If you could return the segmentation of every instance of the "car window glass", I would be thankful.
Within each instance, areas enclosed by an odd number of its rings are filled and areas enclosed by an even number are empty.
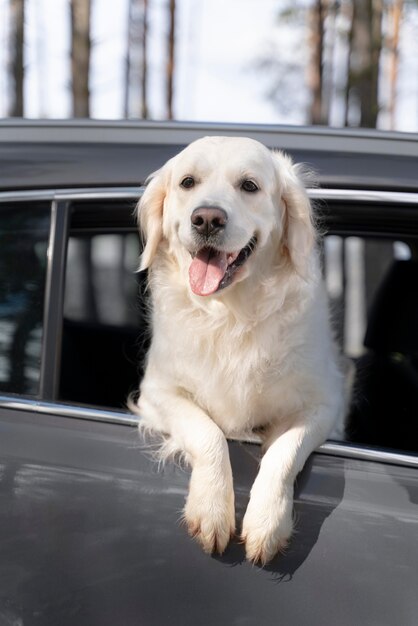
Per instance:
[[[335,235],[329,235],[324,238],[324,274],[336,337],[344,354],[350,358],[355,359],[367,352],[364,342],[367,327],[368,313],[376,297],[377,290],[393,264],[399,260],[411,261],[412,251],[408,242],[387,239],[369,238],[353,236],[342,237]]]
[[[351,404],[348,414],[345,431],[345,439],[359,444],[418,452],[418,265],[416,244],[413,239],[407,241],[331,236],[325,240],[324,261],[325,276],[337,339],[353,366],[353,384]]]
[[[36,395],[39,387],[42,338],[42,328],[50,219],[50,206],[46,204],[0,204],[0,391],[32,395]]]
[[[130,392],[138,388],[147,339],[143,293],[144,276],[137,273],[140,250],[139,238],[133,217],[131,204],[119,205],[115,203],[97,213],[94,205],[88,207],[74,204],[68,244],[64,305],[61,371],[59,396],[61,400],[69,400],[96,406],[123,408]]]
[[[137,282],[135,278],[139,252],[138,237],[135,233],[105,234],[91,232],[87,235],[75,235],[70,237],[68,247],[66,284],[64,310],[66,319],[77,321],[87,321],[120,326],[137,324]]]

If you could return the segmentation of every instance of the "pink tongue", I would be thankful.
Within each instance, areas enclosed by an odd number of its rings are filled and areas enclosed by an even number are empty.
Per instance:
[[[212,294],[217,290],[221,281],[224,276],[228,266],[227,259],[227,254],[222,252],[218,252],[208,248],[204,248],[198,252],[196,256],[193,260],[189,268],[189,277],[191,289],[195,294],[203,296]]]

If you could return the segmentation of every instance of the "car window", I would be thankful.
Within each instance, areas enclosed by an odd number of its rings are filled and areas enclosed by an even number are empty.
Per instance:
[[[39,389],[45,288],[47,265],[47,255],[50,221],[50,205],[46,203],[0,203],[0,392],[36,395]]]
[[[376,298],[377,291],[393,264],[400,260],[411,261],[413,252],[409,242],[386,238],[348,236],[344,237],[330,234],[324,238],[323,263],[325,279],[336,337],[344,354],[353,360],[364,354],[366,350],[364,343],[368,320],[368,314]]]
[[[347,441],[374,446],[418,452],[418,275],[417,242],[412,238],[402,241],[398,239],[330,236],[325,240],[324,261],[326,280],[336,334],[345,355],[349,357],[354,367],[352,397],[344,434]]]
[[[418,435],[416,415],[418,411],[418,346],[414,347],[413,338],[417,333],[418,308],[415,314],[412,284],[418,284],[417,257],[417,242],[413,235],[406,237],[398,235],[368,237],[364,223],[360,234],[352,228],[357,223],[349,219],[342,229],[342,214],[338,213],[337,228],[330,219],[322,248],[324,275],[329,297],[336,338],[349,362],[353,365],[354,391],[346,429],[342,435],[346,440],[367,445],[418,451]],[[60,399],[103,407],[124,407],[129,393],[138,389],[149,339],[146,310],[145,275],[136,273],[140,250],[140,241],[132,215],[133,203],[73,204],[68,247],[63,328]],[[404,291],[388,297],[399,301],[399,308],[409,313],[398,319],[393,314],[390,321],[393,341],[390,345],[385,342],[390,332],[375,332],[376,320],[382,319],[386,324],[387,305],[380,306],[381,291],[388,283],[393,271],[405,275],[401,282]],[[400,325],[405,342],[398,344],[397,329]]]
[[[138,387],[147,339],[144,297],[144,276],[136,273],[140,251],[139,240],[134,220],[132,203],[109,203],[102,206],[99,212],[95,204],[73,204],[68,245],[64,303],[61,371],[59,396],[61,400],[75,401],[101,407],[123,408],[129,393]]]
[[[139,246],[137,233],[99,233],[91,231],[87,234],[70,235],[68,246],[66,285],[64,306],[65,318],[77,322],[87,322],[121,326],[137,325],[137,302],[138,298],[137,283],[134,273],[138,263]]]

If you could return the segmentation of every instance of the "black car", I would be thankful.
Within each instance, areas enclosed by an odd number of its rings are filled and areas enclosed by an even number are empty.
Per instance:
[[[0,624],[43,625],[281,624],[416,625],[418,611],[418,221],[418,136],[364,131],[234,125],[4,121],[0,127]],[[283,149],[315,170],[320,186],[310,190],[321,230],[324,273],[338,342],[355,367],[354,395],[344,434],[315,451],[298,478],[295,491],[296,532],[287,551],[263,568],[246,563],[243,545],[232,541],[224,555],[209,557],[190,539],[179,521],[187,492],[188,470],[168,464],[161,472],[137,434],[137,419],[125,410],[128,394],[138,388],[149,338],[146,317],[146,277],[136,272],[140,245],[133,213],[147,176],[190,142],[206,134],[253,137],[270,147]],[[256,438],[229,442],[234,477],[238,520],[242,519],[261,453]]]

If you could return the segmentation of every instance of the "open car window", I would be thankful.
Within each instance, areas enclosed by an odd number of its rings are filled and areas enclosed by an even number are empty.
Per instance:
[[[413,239],[403,241],[387,238],[342,237],[331,236],[325,240],[325,260],[326,280],[336,335],[342,349],[353,365],[353,375],[351,401],[345,428],[344,436],[347,441],[359,444],[418,452],[418,261],[415,254],[415,243]]]
[[[326,217],[326,233],[322,243],[323,265],[336,339],[355,370],[353,400],[343,438],[347,441],[374,446],[418,452],[418,360],[416,295],[418,282],[417,259],[418,235],[415,228],[396,229],[396,207],[386,213],[387,229],[381,234],[376,226],[377,207],[364,207],[360,221],[347,213],[344,222],[344,210],[329,205]],[[64,305],[59,399],[99,407],[124,409],[129,393],[138,389],[149,340],[147,320],[146,275],[135,273],[141,248],[133,215],[134,203],[113,201],[104,203],[73,203],[68,244]],[[400,304],[388,314],[388,300]],[[393,341],[386,341],[391,334]],[[405,314],[396,315],[397,310]]]
[[[113,202],[99,207],[95,204],[73,204],[68,244],[64,301],[62,340],[62,351],[59,399],[107,408],[124,408],[129,394],[138,388],[147,342],[146,308],[144,300],[144,276],[136,272],[140,252],[138,236],[133,216],[133,203]]]

